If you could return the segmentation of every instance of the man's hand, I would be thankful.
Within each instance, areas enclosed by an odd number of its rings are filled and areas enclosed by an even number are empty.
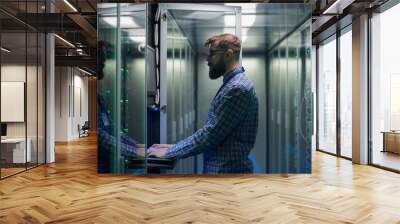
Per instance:
[[[166,144],[154,144],[147,150],[148,156],[154,156],[158,158],[165,158],[168,149],[174,145]]]
[[[135,155],[136,153],[136,157],[145,157],[146,150],[145,149],[145,145],[143,144],[135,144],[136,151]]]

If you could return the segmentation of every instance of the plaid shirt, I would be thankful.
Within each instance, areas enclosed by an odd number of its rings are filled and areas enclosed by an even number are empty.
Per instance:
[[[222,86],[218,91],[211,104],[208,113],[206,124],[192,135],[181,141],[167,150],[166,157],[178,159],[187,157],[202,153],[204,157],[204,173],[248,173],[253,172],[253,166],[248,157],[254,145],[257,132],[258,122],[258,100],[254,86],[244,73],[244,69],[242,67],[233,70],[224,77]]]

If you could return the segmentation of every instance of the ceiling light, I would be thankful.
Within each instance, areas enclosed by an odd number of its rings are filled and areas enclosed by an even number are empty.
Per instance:
[[[242,22],[242,27],[249,27],[253,25],[255,21],[256,17],[255,15],[243,15],[241,16]],[[225,15],[224,18],[225,26],[235,26],[236,22],[236,20],[235,15]]]
[[[129,28],[139,28],[140,26],[134,22],[133,18],[129,16],[121,16],[120,19],[120,27]],[[103,17],[103,20],[108,24],[115,27],[117,26],[117,17],[113,16],[114,17]]]
[[[225,3],[225,5],[230,6],[234,6],[239,7],[241,8],[241,12],[244,13],[256,13],[256,9],[257,7],[256,3]]]
[[[130,36],[130,39],[135,42],[140,43],[144,43],[145,41],[145,37],[143,36]]]
[[[66,44],[73,48],[75,48],[75,45],[74,45],[65,39],[60,36],[56,34],[53,35],[62,41]]]
[[[257,16],[253,15],[242,15],[242,27],[249,27],[253,25],[255,21],[255,17]]]
[[[78,10],[69,2],[67,1],[69,0],[64,0],[64,1],[74,12],[78,12]]]
[[[235,15],[226,15],[224,16],[224,20],[225,26],[226,26],[230,27],[235,26],[236,22],[236,20]]]
[[[207,11],[194,11],[189,13],[181,16],[183,17],[181,18],[188,19],[205,20],[211,20],[218,19],[219,16],[220,18],[220,14],[215,14],[209,15],[211,14]]]
[[[3,51],[7,53],[10,53],[12,51],[6,48],[2,47],[0,48],[2,52]]]
[[[93,75],[87,71],[82,69],[78,67],[78,71],[79,70],[84,73],[90,76],[91,75]]]
[[[322,14],[338,14],[342,13],[343,9],[350,5],[355,0],[336,0],[334,3],[325,10],[324,11]]]
[[[242,35],[242,40],[241,38],[242,43],[246,41],[247,39],[247,35]]]
[[[76,51],[79,55],[83,55],[83,49],[77,48]]]
[[[181,36],[167,36],[168,39],[185,40],[187,40],[187,37]]]

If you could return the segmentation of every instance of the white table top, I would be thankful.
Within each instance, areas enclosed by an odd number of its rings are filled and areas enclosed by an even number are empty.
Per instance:
[[[24,142],[25,140],[25,138],[7,138],[5,139],[1,139],[1,143],[17,143]],[[30,141],[30,138],[28,138],[27,141]]]

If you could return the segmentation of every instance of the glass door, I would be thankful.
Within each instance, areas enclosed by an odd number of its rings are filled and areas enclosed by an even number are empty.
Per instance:
[[[341,31],[340,42],[340,67],[340,89],[339,93],[340,101],[340,156],[350,159],[352,158],[352,29],[351,25]]]
[[[206,40],[213,36],[225,33],[231,33],[241,38],[241,8],[236,6],[216,5],[194,4],[170,4],[159,4],[160,34],[160,58],[166,58],[166,60],[160,60],[160,103],[162,110],[160,116],[160,143],[174,144],[178,141],[183,139],[191,135],[196,131],[197,125],[205,120],[209,101],[217,91],[220,83],[208,79],[206,60],[208,49],[203,46]],[[200,157],[191,157],[178,161],[172,173],[197,173],[197,167],[201,167]],[[203,86],[207,86],[207,90],[203,90],[196,91],[198,82],[201,82]],[[204,99],[205,103],[197,102],[197,99]],[[204,107],[197,105],[204,105]]]
[[[146,145],[146,43],[147,4],[113,3],[98,4],[98,33],[99,41],[98,46],[99,52],[98,73],[98,125],[98,171],[102,173],[146,173],[146,167],[145,151]]]
[[[186,137],[192,133],[195,127],[195,95],[194,86],[195,76],[194,61],[195,53],[199,57],[204,57],[204,62],[208,51],[202,45],[209,37],[224,33],[231,33],[241,38],[241,8],[236,6],[196,4],[167,4],[160,4],[159,12],[161,28],[160,38],[160,58],[166,57],[168,60],[160,62],[160,97],[160,102],[161,108],[167,108],[161,114],[161,128],[160,139],[161,143],[169,143],[173,144],[177,140]],[[210,82],[210,87],[217,91],[219,85],[214,82]],[[216,24],[211,28],[205,24]],[[215,92],[207,91],[211,94]],[[178,22],[176,18],[180,18]],[[182,97],[185,93],[186,97]]]
[[[337,154],[337,81],[337,69],[336,60],[337,62],[336,54],[337,50],[336,41],[336,34],[325,42],[319,45],[317,52],[318,56],[318,66],[317,89],[318,93],[317,104],[317,149],[323,151],[333,154]]]

